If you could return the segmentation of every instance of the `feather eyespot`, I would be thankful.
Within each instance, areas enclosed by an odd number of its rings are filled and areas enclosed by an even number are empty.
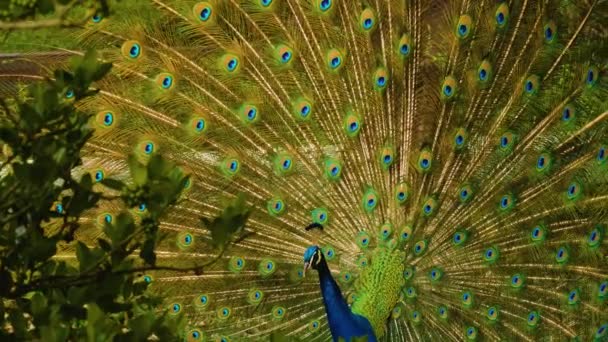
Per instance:
[[[414,252],[415,256],[421,256],[426,251],[428,244],[426,240],[419,240],[414,246]]]
[[[489,308],[488,309],[486,315],[487,319],[491,321],[495,321],[497,320],[499,315],[499,309],[493,306]]]
[[[278,216],[284,213],[286,209],[286,205],[282,199],[278,198],[273,198],[267,202],[267,209],[270,215],[274,216]]]
[[[102,111],[97,114],[96,119],[97,122],[100,127],[107,128],[113,127],[115,123],[115,116],[113,112],[111,111]]]
[[[314,320],[310,322],[309,321],[308,328],[309,332],[314,332],[318,331],[320,326],[320,322],[318,320]]]
[[[125,42],[124,42],[121,48],[121,52],[123,56],[129,59],[138,59],[142,54],[142,48],[139,42],[134,40],[130,40]]]
[[[473,304],[473,295],[470,291],[466,291],[462,293],[461,300],[462,305],[468,308],[469,306],[470,308]]]
[[[222,320],[228,319],[230,316],[231,312],[230,308],[226,307],[221,307],[217,309],[216,313],[218,318]]]
[[[214,15],[214,9],[212,5],[208,2],[200,2],[193,5],[192,12],[195,18],[203,25],[208,24],[213,21]]]
[[[283,65],[287,65],[291,63],[293,59],[294,53],[293,49],[290,47],[286,45],[281,44],[275,49],[275,53],[277,61],[281,64]]]
[[[312,105],[310,101],[304,98],[299,98],[293,105],[293,112],[296,118],[300,120],[305,121],[309,119],[311,115],[312,109]]]
[[[459,19],[457,24],[456,27],[456,34],[458,38],[463,39],[468,38],[470,35],[472,29],[473,23],[472,18],[468,15],[462,15]]]
[[[175,81],[173,75],[169,73],[161,73],[156,77],[155,81],[159,88],[163,90],[169,90],[173,88],[174,86]]]
[[[202,294],[197,296],[196,296],[193,301],[194,304],[196,308],[201,309],[206,309],[210,303],[210,299],[208,295],[206,294]]]
[[[104,16],[100,13],[96,13],[91,17],[91,21],[94,23],[98,23],[102,21],[103,17]]]
[[[533,228],[531,232],[530,237],[533,242],[537,244],[541,243],[545,240],[546,234],[546,228],[542,225],[539,224]]]
[[[220,62],[222,69],[231,74],[233,74],[239,71],[240,67],[240,60],[238,56],[234,54],[230,53],[227,53],[220,58]]]
[[[421,315],[419,311],[413,311],[411,314],[411,318],[413,323],[418,324],[421,322]]]
[[[595,339],[598,340],[599,340],[605,337],[608,333],[608,323],[604,323],[598,328],[595,334]]]
[[[221,162],[220,166],[222,171],[225,175],[230,177],[236,175],[240,170],[241,166],[240,162],[237,158],[233,157],[228,157]]]
[[[567,189],[566,194],[567,199],[572,201],[577,199],[581,196],[582,190],[580,183],[579,183],[575,181],[575,182],[570,183]]]
[[[343,55],[339,50],[334,48],[329,50],[326,55],[326,62],[328,67],[331,72],[336,72],[340,70],[342,68],[343,64],[343,60],[344,56]]]
[[[386,69],[382,67],[379,67],[375,72],[373,77],[374,85],[374,89],[377,90],[383,90],[387,87],[389,76],[388,78],[388,73]]]
[[[447,307],[443,306],[439,306],[441,307],[438,307],[437,312],[440,319],[446,320],[448,317],[448,311]]]
[[[279,152],[273,161],[274,166],[274,170],[276,174],[282,176],[289,175],[293,171],[295,162],[294,157],[290,154],[286,152]]]
[[[207,123],[205,119],[200,117],[198,118],[193,118],[190,123],[190,125],[194,131],[194,132],[198,134],[203,133],[207,130]]]
[[[460,246],[462,245],[467,241],[468,235],[466,232],[462,231],[457,231],[453,236],[452,240],[454,245],[456,246]]]
[[[388,170],[393,163],[394,161],[395,152],[393,148],[389,146],[387,147],[382,147],[379,152],[380,165],[384,170]]]
[[[524,91],[526,95],[532,95],[536,94],[539,90],[540,86],[540,78],[536,75],[530,75],[524,82]]]
[[[255,289],[255,288],[250,290],[247,296],[247,299],[250,304],[255,305],[260,304],[264,297],[264,293],[258,289]]]
[[[473,327],[468,327],[466,330],[466,336],[468,340],[475,340],[477,337],[477,328]]]
[[[528,314],[527,319],[527,325],[533,328],[537,326],[540,320],[540,316],[537,311],[532,311]]]
[[[407,281],[413,278],[415,272],[413,267],[409,266],[407,266],[404,271],[403,275],[405,280]]]
[[[326,12],[330,10],[332,8],[333,2],[332,0],[316,0],[317,4],[317,8],[322,12]]]
[[[238,273],[244,269],[246,264],[245,259],[239,256],[233,256],[228,263],[228,269],[233,272]]]
[[[598,150],[596,159],[599,164],[603,164],[608,158],[608,154],[606,150],[607,150],[605,146],[600,146],[600,148]]]
[[[599,247],[603,239],[604,227],[599,225],[595,227],[588,233],[587,240],[586,239],[587,245],[587,246],[591,248],[592,249]]]
[[[456,92],[457,86],[457,82],[455,78],[451,76],[447,76],[444,80],[442,85],[441,92],[441,98],[444,100],[448,100],[453,98]]]
[[[169,308],[171,314],[175,315],[180,313],[182,308],[180,303],[174,303],[170,305]]]
[[[194,341],[198,341],[203,340],[203,334],[200,330],[196,329],[192,329],[194,330],[190,330],[187,335],[188,336],[187,341],[189,342]]]
[[[411,226],[410,225],[406,225],[402,227],[400,233],[400,241],[408,241],[412,234],[413,230]]]
[[[398,184],[397,185],[394,190],[394,197],[397,204],[401,205],[407,202],[408,199],[410,195],[410,188],[408,183],[403,182]]]
[[[362,198],[362,203],[363,207],[366,212],[371,212],[377,207],[378,201],[378,196],[377,192],[373,189],[369,188],[364,194]]]
[[[340,162],[338,160],[329,158],[324,161],[324,173],[327,178],[333,181],[336,181],[340,179],[342,171],[342,166]]]
[[[557,28],[554,22],[551,21],[544,25],[543,30],[544,39],[546,43],[553,43],[556,39],[557,32]]]
[[[567,124],[575,120],[576,115],[576,111],[573,105],[570,104],[565,106],[562,110],[561,115],[561,119],[563,123]]]
[[[487,85],[492,78],[493,74],[493,70],[492,66],[488,60],[483,60],[477,70],[477,78],[478,84],[483,87]]]
[[[440,280],[443,276],[443,271],[440,269],[436,267],[433,267],[429,273],[429,277],[432,282],[436,282]]]
[[[328,211],[324,208],[315,208],[311,213],[312,221],[316,223],[324,225],[328,222]]]
[[[495,263],[498,260],[499,256],[499,252],[497,248],[495,247],[489,247],[484,251],[483,258],[486,263],[491,264]]]
[[[471,185],[465,184],[459,189],[458,196],[461,203],[465,203],[470,201],[473,197],[474,191],[473,193],[473,189]]]
[[[258,273],[264,277],[267,277],[275,273],[276,269],[276,267],[275,262],[269,259],[264,259],[262,260],[261,260],[258,266]]]
[[[555,256],[555,259],[557,263],[562,265],[567,263],[569,259],[570,255],[569,250],[566,246],[563,246],[557,249]]]
[[[104,226],[107,224],[112,224],[114,220],[114,216],[110,213],[103,213],[97,217],[97,223],[98,225],[103,227]]]
[[[67,99],[71,99],[74,98],[75,94],[74,90],[72,89],[68,89],[65,94],[65,98]]]
[[[512,276],[510,282],[511,287],[516,288],[522,288],[524,284],[525,280],[525,278],[520,274],[516,274]]]
[[[364,231],[360,231],[357,236],[356,241],[357,245],[361,248],[363,249],[368,247],[370,243],[370,236]]]
[[[362,120],[360,116],[354,113],[350,112],[344,117],[343,123],[344,121],[344,129],[347,135],[348,136],[352,138],[356,137],[360,132],[362,124]]]
[[[599,70],[596,66],[592,66],[587,69],[587,70],[585,74],[585,84],[589,87],[593,87],[597,82],[599,78]]]
[[[598,297],[602,299],[606,299],[604,298],[608,297],[608,281],[603,281],[605,282],[600,283],[598,287]]]
[[[433,216],[436,212],[436,208],[437,210],[438,203],[436,199],[432,197],[428,197],[424,202],[422,206],[422,211],[424,216],[428,217]]]
[[[365,32],[370,32],[375,28],[376,24],[376,19],[377,21],[375,14],[370,8],[365,8],[362,12],[359,18],[359,25],[362,31]]]
[[[410,55],[412,50],[411,37],[407,34],[403,34],[405,35],[402,35],[398,43],[397,47],[399,56],[404,59]]]
[[[467,131],[463,128],[459,128],[456,132],[454,136],[454,149],[457,150],[462,150],[464,147],[468,136]]]
[[[567,301],[569,305],[575,305],[579,303],[580,303],[580,294],[578,289],[573,289],[575,290],[570,291],[567,296]]]
[[[506,25],[508,21],[509,15],[509,8],[507,4],[503,3],[498,6],[498,7],[495,13],[495,15],[496,25],[500,28],[504,28]]]

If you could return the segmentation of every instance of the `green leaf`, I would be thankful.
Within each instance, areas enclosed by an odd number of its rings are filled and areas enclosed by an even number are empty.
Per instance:
[[[18,308],[9,311],[9,320],[10,324],[19,340],[23,340],[26,333],[27,325],[25,318],[22,311]]]
[[[69,332],[67,327],[64,325],[58,324],[54,324],[51,326],[41,326],[40,329],[41,340],[47,342],[63,342],[68,340],[68,336]]]
[[[149,335],[155,320],[154,313],[148,312],[138,316],[133,319],[129,320],[129,327],[133,332],[135,337],[134,340],[144,341]]]
[[[92,178],[90,173],[86,173],[81,177],[80,186],[83,188],[90,191],[92,188],[93,183]]]
[[[87,300],[90,300],[88,293],[89,287],[83,287],[73,286],[68,289],[67,296],[68,302],[75,305],[80,305],[84,304]]]
[[[154,251],[155,246],[155,242],[154,239],[146,239],[141,249],[140,253],[140,257],[149,265],[155,265],[156,257],[156,255]]]
[[[39,292],[36,292],[32,297],[30,301],[32,313],[36,316],[42,314],[45,310],[47,306],[47,301],[46,297]]]
[[[105,313],[94,303],[87,303],[87,324],[86,328],[88,342],[96,342],[109,341],[119,332],[115,322],[106,317]]]
[[[124,211],[119,214],[114,223],[104,223],[104,231],[107,236],[111,238],[112,244],[117,245],[121,243],[135,231],[135,225],[132,216]]]
[[[237,198],[225,208],[221,215],[211,220],[204,218],[201,219],[204,226],[211,232],[212,244],[215,248],[224,248],[229,242],[233,236],[243,233],[247,221],[251,212],[251,208],[247,207],[244,196],[240,193]]]
[[[111,245],[107,240],[100,238],[98,238],[98,243],[101,248],[106,252],[110,252],[112,250],[112,246]]]
[[[147,180],[148,176],[148,171],[146,167],[136,159],[138,158],[134,155],[129,155],[128,159],[128,163],[131,175],[136,185],[141,186],[145,184]]]
[[[80,272],[91,269],[91,267],[95,265],[103,256],[105,254],[102,249],[97,248],[93,250],[89,249],[90,248],[80,241],[77,241],[76,252],[77,258],[79,262],[79,268]]]
[[[121,191],[123,190],[125,186],[124,182],[114,179],[110,178],[106,178],[101,181],[101,183],[111,189]]]
[[[92,79],[93,81],[97,81],[101,79],[110,71],[112,67],[112,63],[100,63],[94,73],[92,75]]]

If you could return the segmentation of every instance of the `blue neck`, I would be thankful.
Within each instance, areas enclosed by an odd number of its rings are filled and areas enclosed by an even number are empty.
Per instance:
[[[340,323],[348,320],[352,314],[346,302],[343,297],[340,289],[333,278],[329,269],[326,263],[321,263],[318,270],[320,279],[320,286],[324,304],[328,319],[328,321],[332,335]]]
[[[345,341],[350,341],[350,338],[367,335],[370,341],[376,341],[370,324],[364,317],[353,314],[347,304],[343,297],[339,287],[333,278],[326,262],[322,261],[317,268],[320,280],[320,287],[327,316],[329,326],[334,341],[338,341],[338,337],[344,337]]]

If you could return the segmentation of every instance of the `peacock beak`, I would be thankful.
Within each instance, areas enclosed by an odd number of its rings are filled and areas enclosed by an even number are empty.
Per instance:
[[[307,270],[311,267],[311,263],[309,262],[305,262],[304,264],[303,273],[303,277],[305,277],[306,273]]]

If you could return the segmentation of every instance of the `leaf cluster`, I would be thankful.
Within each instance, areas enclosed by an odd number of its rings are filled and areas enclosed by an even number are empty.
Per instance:
[[[91,115],[78,110],[77,102],[98,93],[93,84],[110,71],[111,64],[99,62],[94,52],[88,52],[84,57],[74,60],[70,71],[56,70],[53,78],[29,86],[22,97],[0,100],[0,143],[3,152],[0,159],[0,317],[0,340],[29,340],[62,341],[68,340],[123,341],[141,340],[154,336],[162,340],[175,340],[183,333],[184,319],[179,316],[171,316],[160,308],[163,300],[149,291],[143,272],[163,268],[156,265],[155,246],[161,239],[158,233],[159,222],[166,210],[176,203],[188,179],[177,166],[159,156],[154,157],[145,165],[132,156],[128,161],[133,181],[127,184],[117,180],[106,180],[105,185],[121,192],[117,198],[94,190],[92,176],[87,173],[76,179],[74,169],[82,164],[81,150],[94,133],[89,125]],[[106,200],[121,200],[127,209],[146,203],[147,211],[139,224],[126,209],[102,227],[105,234],[90,245],[74,239],[81,230],[80,217]],[[133,255],[139,249],[139,258]]]

